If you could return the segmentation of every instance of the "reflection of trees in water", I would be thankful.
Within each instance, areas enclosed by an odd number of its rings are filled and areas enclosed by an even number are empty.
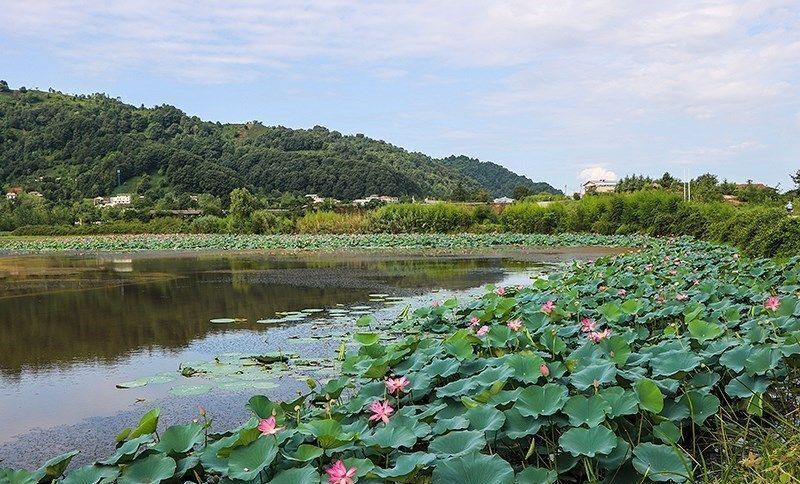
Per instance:
[[[123,358],[133,351],[143,348],[180,348],[211,331],[226,331],[230,328],[212,327],[207,320],[212,317],[270,317],[277,311],[315,306],[327,306],[364,298],[367,292],[333,288],[303,288],[280,286],[250,285],[245,288],[234,288],[230,276],[227,280],[212,284],[201,284],[197,279],[182,278],[162,283],[75,292],[62,292],[27,298],[21,297],[0,301],[0,318],[3,334],[0,340],[0,371],[9,376],[18,374],[24,366],[28,369],[45,368],[76,362],[97,360],[113,362]],[[267,329],[251,320],[243,327]]]
[[[25,292],[34,296],[20,296],[12,290],[0,293],[17,296],[0,300],[0,372],[10,376],[18,375],[22,368],[36,369],[95,360],[115,362],[142,348],[179,349],[213,331],[231,331],[242,327],[268,329],[255,323],[254,319],[273,316],[275,312],[363,301],[368,293],[399,288],[434,288],[463,289],[499,280],[505,263],[502,259],[414,258],[388,259],[384,257],[266,257],[262,255],[137,259],[126,263],[133,266],[133,272],[120,274],[113,271],[114,261],[97,259],[53,258],[29,259],[30,267],[38,270],[39,291],[30,286]],[[249,317],[252,321],[234,328],[212,326],[207,320],[214,317]],[[15,277],[9,275],[5,285],[12,288]]]

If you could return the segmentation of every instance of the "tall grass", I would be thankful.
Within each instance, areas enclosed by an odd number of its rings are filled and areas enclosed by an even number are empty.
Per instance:
[[[448,203],[437,203],[435,204],[392,204],[381,207],[370,214],[370,219],[373,230],[377,232],[400,233],[441,233],[462,232],[466,230],[477,221],[475,208],[463,205]]]
[[[299,233],[308,234],[347,234],[366,233],[371,231],[370,222],[366,216],[360,213],[340,213],[324,211],[309,212],[297,220],[295,226]]]

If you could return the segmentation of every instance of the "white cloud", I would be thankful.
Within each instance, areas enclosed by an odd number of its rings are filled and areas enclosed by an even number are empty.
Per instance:
[[[612,181],[618,179],[617,173],[603,166],[590,166],[581,170],[578,174],[577,178],[584,182],[590,180],[607,180]]]

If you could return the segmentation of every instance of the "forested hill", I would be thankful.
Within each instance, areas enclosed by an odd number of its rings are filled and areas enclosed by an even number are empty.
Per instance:
[[[292,192],[300,194],[313,193],[344,199],[351,199],[371,194],[446,197],[454,191],[475,193],[483,189],[493,194],[509,195],[513,188],[504,175],[496,181],[480,173],[418,153],[412,153],[383,141],[371,139],[361,134],[346,136],[319,126],[305,130],[265,126],[257,122],[242,124],[225,124],[203,121],[168,105],[149,108],[132,106],[101,94],[71,96],[55,92],[7,90],[0,92],[0,181],[4,186],[19,185],[40,191],[50,200],[70,200],[108,194],[116,187],[118,169],[123,183],[144,175],[175,192],[208,193],[223,197],[235,188],[246,187],[257,193]]]
[[[536,182],[525,176],[519,175],[504,167],[495,163],[487,162],[461,155],[447,157],[441,160],[450,167],[455,169],[460,173],[474,180],[480,185],[489,189],[493,197],[511,196],[516,187],[523,186],[533,193],[545,193],[560,194],[561,192],[545,182]]]

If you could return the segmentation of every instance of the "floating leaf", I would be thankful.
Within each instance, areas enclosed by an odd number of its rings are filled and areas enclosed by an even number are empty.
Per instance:
[[[440,461],[437,464],[432,477],[434,484],[451,484],[455,483],[466,484],[514,484],[514,472],[510,464],[497,455],[489,455],[474,453]]]
[[[559,446],[566,451],[576,457],[580,456],[595,457],[596,455],[609,454],[617,444],[617,439],[613,432],[604,426],[598,426],[587,429],[585,428],[572,428],[563,433],[559,439]]]
[[[685,481],[691,477],[690,464],[688,457],[675,447],[648,443],[641,443],[634,448],[633,453],[634,457],[633,461],[633,465],[638,472],[653,481],[666,481],[681,482]]]

